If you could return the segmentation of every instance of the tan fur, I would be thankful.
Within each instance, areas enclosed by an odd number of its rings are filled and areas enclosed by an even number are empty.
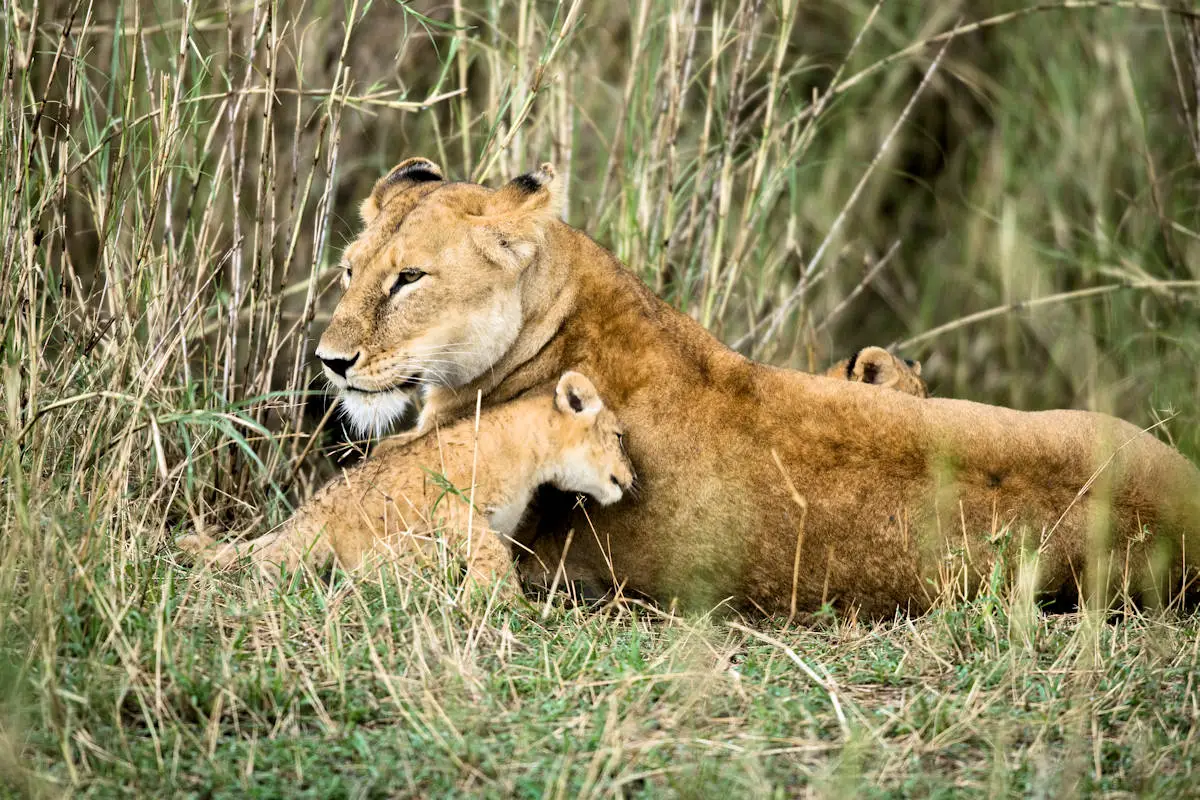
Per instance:
[[[824,373],[826,376],[848,381],[865,383],[891,389],[923,398],[929,396],[927,384],[921,377],[921,364],[917,361],[904,361],[880,347],[871,346],[862,349],[852,357],[837,362]]]
[[[1027,413],[956,400],[928,398],[753,363],[722,345],[693,320],[667,305],[593,240],[554,218],[553,182],[540,173],[496,190],[464,183],[421,183],[392,194],[348,252],[355,274],[320,347],[365,353],[364,381],[392,382],[405,370],[418,369],[430,382],[419,433],[472,412],[477,391],[490,408],[551,385],[566,368],[588,373],[630,431],[630,453],[644,491],[639,498],[588,515],[539,504],[540,523],[518,534],[538,555],[519,566],[534,581],[563,561],[568,577],[700,607],[728,599],[738,606],[771,612],[816,609],[825,601],[874,615],[927,608],[938,581],[949,575],[969,595],[997,564],[1011,570],[1017,552],[1041,550],[1039,587],[1052,592],[1079,583],[1105,593],[1120,574],[1155,596],[1177,586],[1180,550],[1194,566],[1200,553],[1200,472],[1173,449],[1128,424],[1100,414],[1072,411]],[[405,264],[428,264],[451,285],[421,284],[400,301],[387,301],[381,287]],[[425,356],[432,332],[456,325],[470,370],[455,362],[459,355]],[[467,326],[499,298],[519,308],[519,314]],[[486,369],[478,370],[474,352],[498,340]],[[564,555],[566,533],[577,532]]]
[[[277,574],[281,566],[294,570],[302,563],[320,569],[334,560],[347,569],[359,568],[367,557],[430,549],[437,530],[454,551],[466,553],[469,579],[486,583],[511,574],[509,541],[535,490],[544,483],[593,496],[603,504],[617,502],[634,478],[622,444],[623,430],[612,411],[604,407],[590,380],[575,372],[564,373],[552,397],[539,393],[482,413],[477,433],[473,417],[461,421],[380,458],[374,458],[329,483],[278,529],[248,543],[222,545],[201,534],[182,537],[178,546],[215,566],[228,567],[245,555],[266,576]],[[475,516],[468,526],[473,476]],[[435,474],[460,491],[450,493]]]

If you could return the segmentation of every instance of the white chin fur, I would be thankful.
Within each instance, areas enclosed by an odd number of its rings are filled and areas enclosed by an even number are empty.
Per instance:
[[[340,394],[339,402],[343,416],[358,435],[372,435],[378,437],[388,431],[392,424],[401,419],[411,404],[409,394],[402,392],[372,393],[344,392]]]

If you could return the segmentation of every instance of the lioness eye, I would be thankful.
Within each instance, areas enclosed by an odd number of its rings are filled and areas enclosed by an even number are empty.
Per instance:
[[[390,290],[390,295],[393,296],[402,288],[407,285],[414,283],[426,274],[426,273],[418,269],[410,268],[401,271],[397,277]]]

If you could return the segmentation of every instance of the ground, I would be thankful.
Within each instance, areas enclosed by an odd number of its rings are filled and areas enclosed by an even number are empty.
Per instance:
[[[28,670],[8,731],[7,776],[27,793],[52,795],[72,784],[81,796],[114,796],[133,786],[142,796],[557,796],[918,796],[1127,794],[1162,797],[1190,795],[1200,750],[1200,617],[1185,613],[1045,614],[1004,594],[874,625],[819,615],[800,626],[781,620],[753,623],[729,614],[682,618],[635,603],[585,610],[561,601],[505,607],[453,603],[454,587],[439,576],[385,576],[379,584],[301,576],[275,589],[247,577],[193,574],[166,556],[117,587],[108,569],[95,570],[57,603],[59,641],[35,647],[35,662],[21,666],[23,624],[7,626],[7,671]]]

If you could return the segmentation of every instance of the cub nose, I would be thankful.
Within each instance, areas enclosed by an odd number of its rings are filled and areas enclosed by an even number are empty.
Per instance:
[[[358,353],[348,359],[337,357],[327,357],[317,353],[318,357],[327,368],[339,377],[345,378],[347,370],[357,362],[360,354]]]

